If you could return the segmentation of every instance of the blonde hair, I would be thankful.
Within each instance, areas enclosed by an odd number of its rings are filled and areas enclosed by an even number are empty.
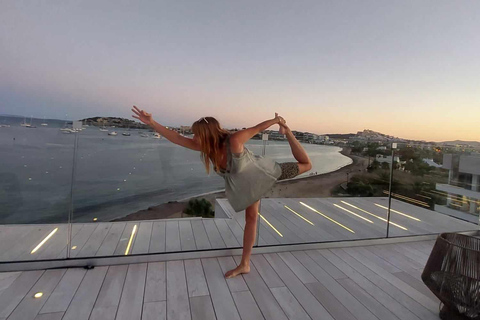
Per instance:
[[[217,120],[212,117],[203,117],[192,124],[192,131],[197,139],[199,140],[201,148],[201,158],[205,166],[207,173],[210,173],[210,161],[215,171],[218,171],[220,167],[220,162],[222,157],[221,150],[222,146],[226,139],[230,134],[230,132],[222,128]]]

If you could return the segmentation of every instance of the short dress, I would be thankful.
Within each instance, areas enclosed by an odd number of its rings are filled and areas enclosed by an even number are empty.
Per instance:
[[[298,164],[295,162],[279,163],[269,158],[256,155],[252,153],[246,146],[241,154],[233,154],[230,149],[230,137],[227,137],[226,143],[227,147],[227,165],[226,170],[215,171],[225,179],[225,190],[227,198],[236,212],[242,211],[268,193],[277,181],[292,178],[298,175],[299,171]]]

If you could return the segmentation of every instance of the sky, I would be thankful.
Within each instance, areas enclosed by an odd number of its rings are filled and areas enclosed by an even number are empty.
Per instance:
[[[97,116],[118,116],[131,118],[130,107],[135,105],[152,113],[156,121],[165,125],[188,125],[203,116],[214,116],[227,128],[252,126],[273,116],[276,111],[285,118],[291,129],[316,133],[351,133],[368,129],[408,139],[439,141],[459,139],[480,141],[480,1],[449,0],[401,1],[322,1],[247,0],[241,1],[210,0],[194,1],[24,1],[3,0],[0,8],[0,113],[63,119],[78,119]]]

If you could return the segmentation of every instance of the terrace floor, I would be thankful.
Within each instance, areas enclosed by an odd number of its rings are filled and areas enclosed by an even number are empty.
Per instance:
[[[74,223],[72,227],[71,257],[75,258],[186,251],[241,247],[243,241],[244,213],[229,213],[234,218],[220,218],[210,219],[194,218],[171,220],[155,220],[145,221]],[[388,199],[384,197],[376,198],[310,198],[300,199],[292,198],[262,199],[258,245],[273,245],[378,238],[385,238]],[[0,261],[27,261],[65,258],[67,253],[68,224],[40,224],[38,225],[0,225]],[[420,235],[447,232],[478,230],[478,225],[393,199],[390,228],[390,236]],[[220,200],[220,210],[229,211],[227,200]]]
[[[388,320],[421,320],[438,319],[439,302],[421,281],[421,273],[435,241],[418,241],[392,244],[272,253],[252,255],[251,273],[226,280],[223,273],[233,267],[240,257],[236,256],[96,267],[88,271],[82,268],[61,269],[0,273],[0,320],[97,320],[209,319],[248,320],[263,319]],[[43,296],[37,299],[32,296],[41,291]]]

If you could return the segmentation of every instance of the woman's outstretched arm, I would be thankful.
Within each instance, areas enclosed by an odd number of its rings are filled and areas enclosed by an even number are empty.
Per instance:
[[[181,136],[178,132],[168,129],[164,126],[158,123],[153,119],[151,114],[139,109],[135,106],[133,106],[132,111],[135,115],[131,116],[139,120],[153,128],[158,133],[166,138],[173,143],[177,144],[182,146],[193,150],[200,151],[201,149],[199,144],[195,140]]]
[[[239,153],[243,152],[243,144],[245,143],[257,134],[265,130],[271,126],[277,124],[283,123],[284,122],[283,118],[279,116],[275,112],[275,118],[261,122],[255,126],[238,131],[233,134],[230,139],[231,145],[231,149],[233,153]]]

